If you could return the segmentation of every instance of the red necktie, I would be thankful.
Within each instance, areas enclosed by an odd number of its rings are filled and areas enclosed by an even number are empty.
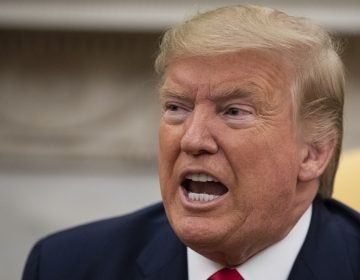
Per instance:
[[[244,278],[238,273],[236,269],[222,268],[224,269],[222,269],[218,271],[208,278],[208,280],[244,280]]]

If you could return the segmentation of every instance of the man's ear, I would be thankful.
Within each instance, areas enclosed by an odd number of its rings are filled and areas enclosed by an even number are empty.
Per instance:
[[[336,141],[330,141],[326,143],[316,144],[306,144],[302,152],[301,159],[302,160],[298,176],[298,180],[303,182],[310,181],[314,179],[319,178],[324,171],[328,164],[333,154],[335,144],[333,143]]]

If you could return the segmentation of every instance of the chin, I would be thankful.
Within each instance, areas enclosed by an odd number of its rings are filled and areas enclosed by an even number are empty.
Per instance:
[[[175,223],[172,223],[172,227],[179,238],[184,244],[192,248],[198,248],[209,247],[209,246],[213,247],[217,244],[220,244],[223,239],[225,235],[219,227],[219,225],[213,225],[209,219],[201,217],[185,217],[181,218],[177,217]]]

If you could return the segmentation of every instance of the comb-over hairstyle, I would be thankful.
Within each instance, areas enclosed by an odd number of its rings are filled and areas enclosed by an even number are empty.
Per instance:
[[[341,150],[343,130],[343,121],[344,71],[342,62],[337,52],[338,46],[327,32],[307,19],[299,17],[294,17],[273,9],[252,5],[240,5],[225,7],[199,14],[190,19],[183,22],[166,31],[161,42],[158,56],[155,63],[155,70],[162,76],[166,70],[167,66],[177,59],[185,57],[198,56],[211,56],[248,50],[267,52],[280,55],[292,64],[296,70],[296,75],[289,93],[292,95],[294,107],[294,117],[298,122],[305,133],[306,141],[317,148],[326,143],[331,143],[335,148],[329,164],[320,178],[319,194],[324,197],[331,197],[333,185]]]

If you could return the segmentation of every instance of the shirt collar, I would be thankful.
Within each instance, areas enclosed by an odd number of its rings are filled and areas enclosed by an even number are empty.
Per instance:
[[[305,239],[310,225],[312,206],[310,206],[285,238],[260,252],[236,268],[245,280],[280,279],[278,280],[287,279],[292,267]],[[189,248],[187,248],[189,280],[193,280],[206,279],[218,270],[222,268],[222,266],[206,258]]]

